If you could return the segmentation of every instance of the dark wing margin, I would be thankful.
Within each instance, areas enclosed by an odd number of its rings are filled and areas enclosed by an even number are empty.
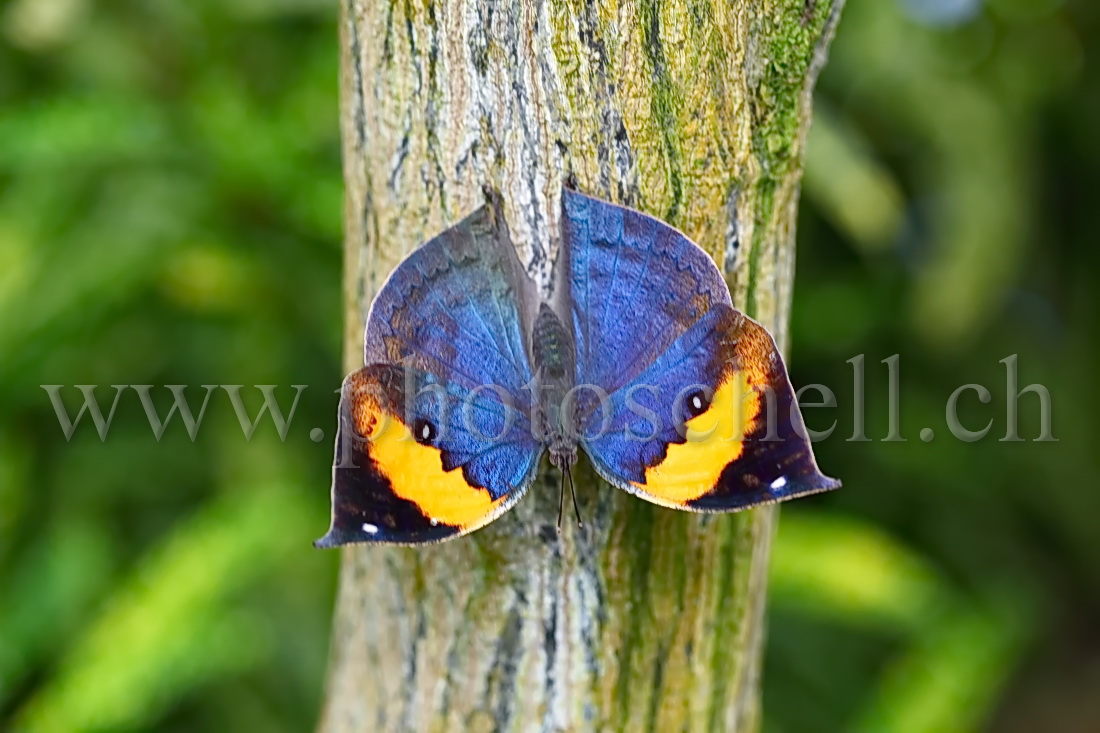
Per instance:
[[[604,432],[595,418],[585,426],[588,434],[583,444],[597,470],[609,483],[661,506],[699,512],[730,512],[837,488],[840,484],[819,471],[783,362],[770,335],[762,326],[727,305],[717,306],[671,346],[652,367],[610,397],[611,415]]]
[[[839,488],[840,481],[826,476],[819,470],[789,376],[773,339],[762,325],[734,310],[727,319],[721,350],[729,355],[724,380],[742,377],[753,396],[746,395],[742,413],[755,412],[751,423],[746,421],[740,454],[724,466],[718,479],[710,490],[687,502],[686,509],[703,512],[728,512],[787,500]]]
[[[523,495],[533,479],[542,449],[531,437],[528,424],[518,412],[489,400],[480,400],[453,383],[442,384],[431,375],[390,365],[371,365],[348,376],[342,389],[333,473],[331,528],[314,546],[331,547],[352,543],[420,544],[436,542],[477,530],[510,508]]]

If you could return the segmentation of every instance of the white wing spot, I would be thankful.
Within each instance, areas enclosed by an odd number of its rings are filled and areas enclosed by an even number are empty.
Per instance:
[[[379,532],[379,528],[375,525],[370,523],[362,523],[362,530],[369,534],[376,534]]]
[[[431,526],[437,526],[439,522],[439,520],[435,518],[431,518],[430,521]]]
[[[779,477],[770,484],[770,489],[780,489],[784,487],[787,483],[786,477]]]

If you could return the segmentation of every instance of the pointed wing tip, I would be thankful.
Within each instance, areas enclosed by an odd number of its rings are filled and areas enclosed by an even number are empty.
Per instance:
[[[799,481],[777,487],[774,482],[767,491],[768,497],[761,503],[774,503],[783,502],[828,492],[841,488],[842,484],[840,480],[832,478],[818,472],[810,481]]]
[[[334,527],[330,527],[327,533],[322,537],[313,541],[312,546],[317,549],[330,549],[349,544],[352,540],[346,537],[346,534]]]
[[[334,527],[323,536],[312,543],[315,549],[333,549],[347,546],[358,545],[403,544],[419,544],[419,541],[407,541],[382,534],[374,535],[363,532],[351,531]]]
[[[720,513],[739,511],[756,507],[786,502],[834,490],[841,487],[841,482],[816,471],[812,474],[799,476],[782,476],[748,491],[730,491],[706,494],[677,507],[692,511]]]

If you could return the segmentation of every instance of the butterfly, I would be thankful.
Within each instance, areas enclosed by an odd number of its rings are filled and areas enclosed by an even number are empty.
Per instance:
[[[606,482],[657,505],[698,512],[730,512],[837,488],[840,484],[818,470],[788,375],[771,334],[733,306],[728,288],[712,259],[682,233],[650,215],[563,188],[559,256],[546,299],[519,261],[504,218],[500,196],[487,191],[487,204],[412,252],[389,276],[371,306],[365,330],[365,366],[345,379],[341,392],[333,474],[331,527],[317,547],[362,543],[421,544],[453,538],[485,526],[513,506],[532,483],[544,451],[565,476],[583,451]]]

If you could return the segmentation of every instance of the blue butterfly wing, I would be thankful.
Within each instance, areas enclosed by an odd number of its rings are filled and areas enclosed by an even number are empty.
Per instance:
[[[569,258],[568,282],[576,341],[577,385],[594,385],[578,403],[584,446],[598,472],[610,483],[660,505],[696,511],[732,511],[838,487],[840,483],[819,472],[779,350],[765,329],[733,308],[728,289],[711,258],[678,230],[639,212],[567,190],[563,199],[563,235]],[[593,397],[601,391],[609,396],[603,402]]]
[[[523,311],[534,295],[534,287],[520,265],[498,205],[486,206],[415,250],[392,272],[373,302],[367,321],[365,337],[365,363],[404,364],[442,376],[472,390],[494,383],[519,398],[532,377],[521,324],[527,317]]]
[[[628,488],[645,481],[645,468],[662,462],[670,445],[682,442],[681,426],[687,419],[688,400],[696,386],[701,392],[707,385],[717,384],[722,367],[709,345],[721,337],[716,331],[720,326],[722,310],[715,308],[695,323],[639,375],[609,394],[606,409],[592,404],[593,413],[585,421],[586,448],[602,473],[616,477],[615,483]],[[677,421],[669,417],[681,413],[685,419]]]
[[[529,485],[538,464],[541,448],[533,442],[526,416],[514,407],[428,373],[391,364],[373,364],[348,376],[342,390],[334,474],[332,527],[316,546],[331,547],[356,542],[411,544],[434,542],[464,534],[487,524],[513,505]]]
[[[334,471],[332,526],[317,546],[330,547],[354,542],[419,543],[439,541],[475,530],[510,508],[531,483],[542,451],[530,426],[531,371],[521,324],[535,291],[518,261],[498,206],[483,208],[414,251],[391,273],[372,305],[366,328],[364,368],[348,376],[342,389]]]
[[[682,332],[717,303],[732,304],[728,289],[710,258],[680,232],[647,215],[566,189],[563,193],[563,239],[569,255],[568,282],[572,307],[579,384],[594,384],[612,392],[654,362]]]

